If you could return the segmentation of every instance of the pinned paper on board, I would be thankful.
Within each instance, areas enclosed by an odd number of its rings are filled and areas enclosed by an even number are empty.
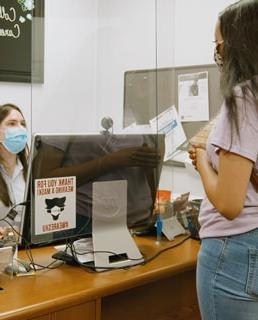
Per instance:
[[[165,134],[165,150],[164,161],[171,159],[174,153],[180,145],[182,145],[186,140],[186,136],[180,120],[177,112],[175,106],[172,106],[160,114],[156,117],[150,120],[150,124],[153,131],[163,133]]]
[[[68,177],[64,177],[40,179],[35,179],[35,235],[45,234],[56,231],[68,230],[76,227],[76,176],[70,176]]]
[[[186,74],[182,74],[178,76],[178,110],[181,122],[204,121],[209,121],[209,105],[208,82],[208,71],[196,73]]]

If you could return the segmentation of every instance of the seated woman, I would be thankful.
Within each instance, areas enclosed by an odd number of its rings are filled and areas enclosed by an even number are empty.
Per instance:
[[[20,109],[15,105],[7,103],[9,104],[0,105],[0,238],[4,237],[8,232],[12,226],[18,231],[21,220],[21,209],[18,205],[14,210],[10,212],[11,208],[23,201],[24,197],[25,183],[27,172],[27,166],[28,148],[27,144],[28,138],[28,134],[24,117]]]

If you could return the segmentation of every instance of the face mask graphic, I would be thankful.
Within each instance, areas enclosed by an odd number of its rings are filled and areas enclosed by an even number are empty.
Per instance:
[[[54,221],[59,219],[59,216],[64,209],[65,205],[66,197],[63,197],[61,198],[45,199],[46,207],[48,213],[50,213]]]
[[[28,140],[28,133],[26,129],[24,128],[16,127],[14,128],[8,128],[5,133],[5,138],[3,142],[4,147],[10,152],[14,154],[17,154],[22,151],[25,147]]]
[[[220,71],[222,70],[223,66],[223,60],[219,52],[218,51],[217,46],[214,51],[214,60]]]

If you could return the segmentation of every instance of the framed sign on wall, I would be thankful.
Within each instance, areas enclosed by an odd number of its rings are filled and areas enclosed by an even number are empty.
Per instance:
[[[0,0],[0,50],[1,54],[0,65],[0,81],[15,82],[35,82],[40,83],[44,82],[44,0]]]

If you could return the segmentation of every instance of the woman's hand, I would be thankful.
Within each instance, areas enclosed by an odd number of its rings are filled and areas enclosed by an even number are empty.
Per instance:
[[[131,147],[119,150],[108,155],[109,161],[112,161],[115,167],[116,166],[121,167],[126,166],[133,167],[131,166],[150,167],[155,167],[159,164],[161,160],[161,156],[157,149],[145,146],[140,146],[142,147]]]
[[[189,155],[189,157],[192,161],[192,163],[196,170],[199,171],[199,168],[205,160],[206,161],[208,162],[207,155],[205,148],[201,145],[192,145],[188,151]]]

